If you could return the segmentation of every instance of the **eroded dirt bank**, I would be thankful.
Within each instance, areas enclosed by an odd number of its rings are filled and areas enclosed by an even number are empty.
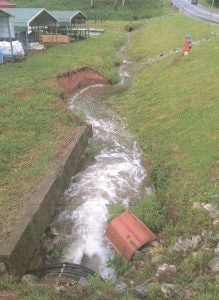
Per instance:
[[[72,95],[77,89],[85,87],[90,85],[97,84],[107,84],[107,79],[93,69],[88,67],[84,67],[75,71],[64,73],[62,74],[57,78],[60,85],[68,95]]]

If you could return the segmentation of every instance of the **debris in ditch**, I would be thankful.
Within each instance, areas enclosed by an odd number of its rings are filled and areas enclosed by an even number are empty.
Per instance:
[[[82,278],[87,279],[91,276],[93,276],[97,275],[95,272],[90,269],[78,264],[68,263],[57,263],[55,264],[47,265],[37,269],[28,271],[29,276],[32,275],[38,276],[39,279],[48,279],[57,278],[57,276],[60,280],[62,277],[64,281],[65,281],[67,277],[70,281],[72,280],[75,282],[79,282]]]
[[[125,212],[120,215],[112,220],[107,228],[106,235],[112,243],[114,247],[126,260],[130,260],[136,251],[146,244],[156,239],[156,236],[135,216],[129,212]]]

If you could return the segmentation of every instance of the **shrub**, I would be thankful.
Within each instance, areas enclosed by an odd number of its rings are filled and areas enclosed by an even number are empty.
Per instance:
[[[113,268],[114,268],[118,275],[124,275],[124,274],[129,268],[131,264],[127,261],[121,256],[120,255],[116,255],[111,259],[109,260],[108,265]]]
[[[134,215],[135,215],[140,219],[141,219],[144,224],[148,226],[152,231],[157,232],[161,231],[165,224],[166,210],[166,209],[156,198],[155,194],[150,194],[152,195],[148,196],[137,202],[135,206],[131,209]]]

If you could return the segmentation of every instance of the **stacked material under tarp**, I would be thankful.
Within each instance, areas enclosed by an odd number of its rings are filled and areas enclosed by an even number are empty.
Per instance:
[[[24,50],[22,44],[18,41],[12,41],[13,53],[12,52],[11,46],[10,42],[5,41],[1,41],[3,42],[0,42],[0,51],[2,52],[4,60],[10,60],[14,58],[18,58],[19,59],[24,57]]]

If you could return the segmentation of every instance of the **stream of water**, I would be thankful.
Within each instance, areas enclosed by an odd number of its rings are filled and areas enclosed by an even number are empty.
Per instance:
[[[120,70],[120,82],[115,86],[110,86],[96,85],[87,87],[75,94],[70,103],[70,109],[74,109],[81,110],[85,115],[88,123],[92,124],[93,132],[93,136],[91,142],[95,154],[93,159],[85,162],[81,167],[79,173],[72,178],[72,182],[64,194],[62,211],[53,222],[53,226],[62,228],[61,233],[57,228],[57,234],[54,242],[62,240],[63,246],[63,252],[61,260],[84,265],[99,273],[102,277],[106,278],[115,276],[113,268],[108,267],[107,262],[114,252],[111,245],[105,236],[105,232],[109,215],[109,205],[116,203],[121,203],[127,205],[142,197],[147,193],[146,182],[146,172],[141,157],[141,152],[137,144],[125,127],[120,117],[100,101],[106,95],[113,94],[128,86],[131,81],[130,71],[133,66],[131,62],[123,60]],[[120,51],[121,58],[124,58],[126,45]]]

